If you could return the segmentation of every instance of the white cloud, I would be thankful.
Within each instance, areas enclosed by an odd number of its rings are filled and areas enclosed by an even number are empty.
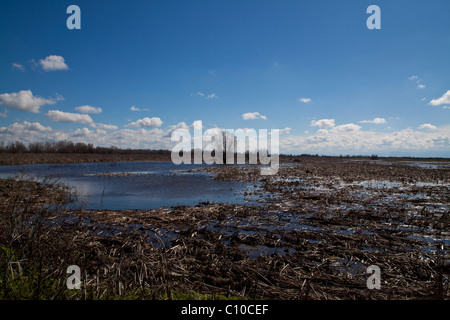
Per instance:
[[[52,127],[46,127],[42,125],[38,122],[35,122],[31,123],[27,121],[22,122],[24,123],[19,123],[17,122],[12,124],[7,127],[4,127],[0,128],[0,132],[5,133],[16,134],[18,135],[24,131],[48,132],[52,131]]]
[[[335,125],[335,119],[322,119],[320,120],[312,120],[311,122],[311,126],[325,127],[327,128],[334,127]]]
[[[307,103],[308,103],[312,101],[312,99],[310,98],[301,98],[297,100],[300,102]]]
[[[94,133],[94,131],[88,130],[90,129],[83,127],[85,128],[79,129],[78,129],[71,135],[74,137],[88,137]]]
[[[44,59],[39,60],[39,62],[44,71],[51,71],[64,70],[68,70],[68,67],[66,63],[65,64],[65,59],[61,56],[53,55],[49,55],[51,56],[48,56]]]
[[[150,109],[144,108],[138,108],[134,106],[133,106],[129,109],[132,111],[150,111]]]
[[[108,135],[96,138],[98,142],[108,146],[112,145],[116,146],[120,148],[148,148],[150,147],[154,149],[170,149],[177,143],[171,142],[170,137],[165,136],[164,131],[158,128],[148,129],[141,128],[139,129],[123,129],[115,131]]]
[[[218,96],[214,93],[208,95],[207,94],[206,99],[218,99]]]
[[[17,93],[8,93],[0,94],[0,104],[6,107],[18,110],[31,112],[38,113],[41,106],[48,104],[54,104],[57,102],[52,99],[46,99],[34,96],[30,90],[22,90]],[[60,96],[56,99],[59,100],[63,98]]]
[[[384,132],[364,131],[351,124],[337,126],[331,129],[321,129],[315,134],[307,136],[294,136],[292,135],[280,137],[280,151],[286,153],[319,153],[332,155],[349,154],[375,154],[373,153],[388,155],[430,155],[435,154],[448,156],[450,148],[450,126],[442,127],[434,129],[428,126],[423,127],[433,130],[417,130],[407,129],[391,132]]]
[[[437,127],[431,124],[427,123],[428,124],[423,124],[418,127],[420,129],[433,130],[437,130]]]
[[[408,79],[412,81],[416,81],[417,85],[417,88],[421,89],[425,89],[426,87],[426,85],[422,84],[421,83],[422,80],[418,78],[420,77],[416,75],[414,75],[408,78]]]
[[[388,122],[383,118],[375,118],[372,120],[366,120],[360,121],[360,123],[364,123],[381,124],[385,124]]]
[[[118,129],[118,126],[114,125],[111,125],[99,123],[93,123],[90,125],[93,129],[94,128],[101,130],[114,130]]]
[[[97,107],[86,105],[82,106],[79,106],[74,109],[82,113],[89,114],[89,113],[94,114],[98,114],[102,112],[102,108],[98,107]]]
[[[159,117],[155,117],[149,118],[150,117],[146,117],[142,119],[140,119],[127,125],[127,127],[159,127],[161,126],[163,122]]]
[[[32,122],[25,121],[22,123],[17,122],[12,124],[7,127],[0,127],[0,140],[7,142],[21,141],[24,143],[36,142],[49,141],[57,141],[66,140],[70,137],[66,133],[61,130],[54,130],[50,127],[43,126],[38,122]]]
[[[65,140],[66,136],[58,131],[53,131],[51,127],[46,127],[42,125],[38,122],[31,122],[25,121],[21,123],[16,122],[6,127],[0,127],[0,139],[5,142],[9,142],[20,141],[24,143],[27,143],[35,141],[45,141],[49,138],[57,140]]]
[[[107,131],[105,130],[100,129],[96,129],[96,133],[100,135],[106,135],[107,133]]]
[[[442,105],[445,104],[450,104],[450,90],[448,90],[443,96],[437,99],[434,99],[429,102],[429,105],[436,106]]]
[[[246,113],[242,114],[242,118],[245,120],[249,120],[260,119],[267,120],[267,117],[263,115],[262,115],[258,112],[254,112],[250,113]]]
[[[191,128],[184,122],[177,123],[179,124],[169,126],[168,130],[166,132],[166,136],[171,136],[174,131],[178,129],[183,129],[188,130]]]
[[[25,67],[23,65],[16,63],[12,63],[12,67],[13,69],[15,68],[23,72],[25,72]]]
[[[4,110],[1,114],[0,112],[0,117],[3,118],[7,118],[7,116],[8,110]]]
[[[88,124],[93,123],[93,121],[91,117],[87,114],[72,113],[60,111],[58,110],[51,110],[49,111],[48,111],[47,115],[51,120],[61,122],[72,122],[77,123]]]
[[[206,99],[218,99],[218,96],[214,93],[208,94],[204,94],[206,93],[200,91],[192,94],[190,95],[192,96],[197,95],[205,98]]]
[[[351,123],[347,124],[346,124],[333,127],[332,131],[341,131],[348,132],[355,131],[359,131],[362,127],[358,125]]]
[[[364,131],[360,126],[350,123],[339,125],[334,123],[334,119],[321,119],[325,120],[333,120],[318,123],[330,125],[326,127],[319,127],[316,133],[302,132],[300,136],[291,135],[290,128],[280,129],[280,152],[297,154],[304,153],[314,153],[335,155],[344,154],[362,154],[397,155],[411,155],[448,156],[450,148],[450,126],[436,127],[430,124],[423,124],[418,130],[408,129],[386,132]],[[196,121],[190,126],[184,122],[169,126],[166,131],[159,128],[146,128],[142,127],[117,130],[117,126],[90,123],[87,127],[74,130],[54,130],[37,122],[25,122],[14,123],[6,127],[0,127],[0,140],[7,143],[18,140],[25,143],[37,141],[51,141],[68,140],[76,142],[92,143],[97,146],[116,146],[120,148],[137,148],[170,149],[177,143],[170,140],[170,132],[177,128],[190,129],[200,126],[201,121]]]

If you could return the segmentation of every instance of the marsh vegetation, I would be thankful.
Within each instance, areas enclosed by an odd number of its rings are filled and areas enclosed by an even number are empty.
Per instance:
[[[449,299],[449,239],[450,169],[447,163],[390,162],[377,160],[327,159],[304,157],[297,162],[282,165],[277,176],[260,176],[258,166],[227,166],[197,169],[212,173],[217,180],[247,182],[246,195],[258,200],[248,204],[202,202],[192,206],[178,206],[140,210],[101,210],[71,209],[68,203],[75,201],[73,190],[52,181],[37,181],[8,178],[1,181],[0,255],[0,296],[5,299],[177,299],[181,298],[200,299],[238,298],[245,299]],[[66,270],[69,265],[78,265],[82,272],[82,290],[66,290]],[[368,275],[366,270],[372,264],[381,268],[381,290],[369,290],[366,285]]]

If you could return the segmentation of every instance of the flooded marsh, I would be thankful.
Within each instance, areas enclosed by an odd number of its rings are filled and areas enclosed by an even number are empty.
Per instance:
[[[95,252],[90,268],[92,279],[110,279],[112,274],[121,274],[130,286],[139,284],[151,289],[154,295],[172,290],[185,292],[192,290],[206,294],[218,294],[258,299],[434,299],[449,298],[449,246],[450,169],[446,163],[427,166],[375,161],[355,161],[343,159],[303,159],[299,162],[283,164],[276,176],[260,176],[258,166],[226,166],[171,169],[162,173],[185,182],[184,188],[195,192],[195,184],[204,179],[211,186],[218,184],[220,193],[231,185],[239,186],[231,190],[236,194],[224,199],[214,198],[209,190],[205,190],[210,198],[180,204],[118,209],[84,208],[70,208],[65,211],[67,229],[78,233],[77,243],[90,252]],[[149,169],[117,170],[102,171],[93,177],[83,173],[83,178],[109,179],[118,185],[127,179],[150,178]],[[381,268],[381,290],[368,290],[366,283],[368,276],[366,270],[372,264]],[[94,270],[103,270],[101,275]]]

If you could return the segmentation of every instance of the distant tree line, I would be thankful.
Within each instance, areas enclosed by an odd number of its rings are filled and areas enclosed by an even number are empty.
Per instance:
[[[10,153],[14,154],[27,153],[39,153],[82,154],[144,154],[161,155],[170,157],[172,151],[160,149],[159,150],[143,149],[121,149],[114,146],[106,147],[95,146],[91,143],[88,144],[80,142],[75,143],[71,141],[63,140],[65,141],[57,141],[31,142],[27,145],[22,142],[18,141],[6,143],[4,141],[0,142],[0,153]],[[279,154],[282,158],[295,160],[299,162],[299,158],[307,157],[328,158],[367,158],[374,160],[382,158],[375,154],[369,155],[349,155],[331,156],[315,154],[302,154],[298,155],[288,154]],[[439,157],[425,158],[417,157],[404,156],[398,158],[407,159],[446,159]],[[247,162],[249,158],[249,153],[246,151],[245,158]]]
[[[93,143],[88,143],[88,144],[80,142],[75,143],[71,141],[60,141],[54,142],[50,141],[40,142],[31,142],[27,145],[22,142],[18,141],[6,143],[3,140],[0,144],[0,153],[51,153],[74,154],[166,154],[170,155],[170,151],[166,150],[133,149],[121,149],[113,146],[109,147],[102,147],[98,146],[94,147]]]

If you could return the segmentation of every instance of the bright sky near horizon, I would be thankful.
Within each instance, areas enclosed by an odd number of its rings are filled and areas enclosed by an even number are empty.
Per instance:
[[[296,154],[307,153],[332,155],[367,154],[402,156],[450,156],[450,0],[328,0],[301,1],[273,0],[98,1],[42,1],[2,0],[0,6],[0,142],[23,141],[67,140],[128,148],[171,148],[170,134],[176,128],[191,128],[194,121],[201,120],[205,129],[214,127],[227,128],[281,129],[280,152]],[[66,21],[71,15],[65,11],[73,3],[81,8],[81,29],[67,29]],[[381,29],[368,30],[366,22],[371,15],[365,12],[370,5],[378,5],[381,11]]]

